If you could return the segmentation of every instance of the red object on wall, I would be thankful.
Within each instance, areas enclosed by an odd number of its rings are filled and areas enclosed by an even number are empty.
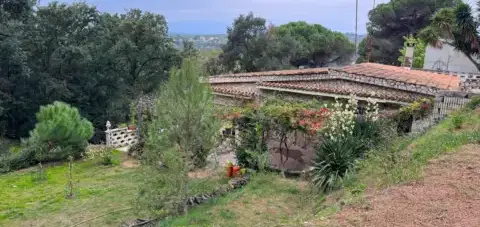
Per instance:
[[[240,172],[241,169],[240,166],[233,166],[232,170],[233,174],[232,173],[233,177],[234,177],[238,176]]]
[[[227,165],[226,167],[227,177],[229,177],[229,178],[233,176],[233,166],[229,166]]]

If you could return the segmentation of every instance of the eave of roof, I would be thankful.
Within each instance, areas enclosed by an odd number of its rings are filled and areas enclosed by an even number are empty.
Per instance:
[[[262,82],[257,84],[257,88],[267,90],[281,91],[285,92],[303,94],[318,96],[322,96],[338,98],[347,98],[352,94],[357,96],[361,100],[371,98],[378,102],[385,103],[393,103],[398,104],[405,105],[414,100],[412,99],[404,98],[393,95],[391,96],[382,96],[375,93],[369,93],[354,91],[349,89],[337,88],[333,87],[321,86],[298,84],[285,83],[273,82]]]

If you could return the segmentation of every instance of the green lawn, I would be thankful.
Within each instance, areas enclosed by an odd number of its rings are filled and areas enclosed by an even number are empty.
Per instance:
[[[0,226],[67,226],[87,220],[110,212],[133,207],[141,177],[140,171],[136,167],[128,168],[121,165],[117,166],[102,166],[92,161],[79,161],[74,163],[74,180],[75,196],[72,200],[65,197],[66,192],[68,165],[63,163],[48,167],[46,171],[48,178],[46,182],[36,182],[33,178],[33,173],[36,168],[0,175]],[[109,214],[79,226],[118,226],[123,221],[137,218],[132,209]],[[201,191],[212,191],[219,184],[225,182],[217,179],[210,179],[196,180],[192,182],[196,189],[194,193]]]

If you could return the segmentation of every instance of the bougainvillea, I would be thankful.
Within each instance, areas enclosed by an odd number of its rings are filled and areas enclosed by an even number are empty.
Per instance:
[[[311,135],[315,135],[316,134],[321,130],[325,123],[326,119],[328,119],[328,117],[330,113],[329,109],[325,107],[324,107],[317,110],[306,110],[300,111],[299,115],[299,119],[297,124],[299,129],[300,129],[306,132]]]

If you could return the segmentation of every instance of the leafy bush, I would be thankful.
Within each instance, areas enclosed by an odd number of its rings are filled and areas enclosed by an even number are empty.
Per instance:
[[[7,154],[0,157],[0,172],[6,172],[31,166],[41,162],[56,161],[66,160],[70,156],[77,158],[81,156],[88,144],[87,140],[93,136],[93,126],[89,121],[81,117],[77,109],[67,104],[60,102],[54,102],[53,104],[41,107],[37,115],[37,122],[36,126],[30,133],[28,140],[22,141],[21,149],[14,152],[11,151]]]
[[[145,147],[145,141],[144,139],[140,139],[139,142],[130,147],[129,147],[128,151],[128,155],[135,158],[140,158],[142,156],[144,147]]]
[[[253,113],[248,116],[242,119],[240,134],[241,141],[235,151],[238,164],[243,167],[257,170],[260,165],[259,158],[263,156],[267,151],[266,143],[264,139],[264,134],[268,128],[267,123],[263,120],[267,120],[259,113]],[[235,144],[236,142],[234,139],[233,141]]]
[[[314,166],[312,182],[316,188],[323,192],[327,192],[335,188],[342,179],[348,175],[348,174],[355,165],[358,158],[362,157],[367,148],[359,137],[349,136],[339,138],[333,139],[327,139],[317,148],[315,161],[314,162]]]
[[[467,104],[467,108],[471,110],[475,110],[476,108],[480,107],[480,96],[477,96],[473,97],[471,101]]]
[[[269,166],[269,156],[268,152],[264,151],[254,151],[246,150],[245,153],[246,153],[245,160],[247,164],[248,162],[248,167],[252,169],[257,170],[261,172],[265,171]]]
[[[104,148],[96,149],[91,149],[85,154],[85,158],[91,160],[98,160],[100,164],[107,166],[112,165],[117,165],[121,162],[113,156],[116,154],[119,154],[119,151],[109,147],[102,147]]]
[[[354,128],[352,132],[352,136],[357,138],[368,148],[372,148],[380,142],[381,138],[382,138],[380,134],[381,134],[380,124],[378,121],[364,120],[357,120],[356,122],[355,120]]]
[[[461,128],[463,123],[465,119],[465,116],[459,113],[455,113],[452,117],[451,120],[453,127],[453,128],[458,129],[460,129]]]
[[[36,158],[36,151],[34,147],[32,146],[29,146],[22,148],[21,151],[15,153],[11,152],[0,157],[0,173],[4,173],[19,169],[25,168],[37,164],[38,162]]]
[[[88,140],[93,136],[93,126],[89,121],[81,117],[79,111],[75,108],[65,103],[57,101],[50,105],[42,106],[37,114],[37,122],[36,126],[30,134],[29,143],[37,147],[37,153],[41,152],[43,157],[39,157],[39,161],[66,160],[70,156],[78,159],[84,151],[88,144]]]

